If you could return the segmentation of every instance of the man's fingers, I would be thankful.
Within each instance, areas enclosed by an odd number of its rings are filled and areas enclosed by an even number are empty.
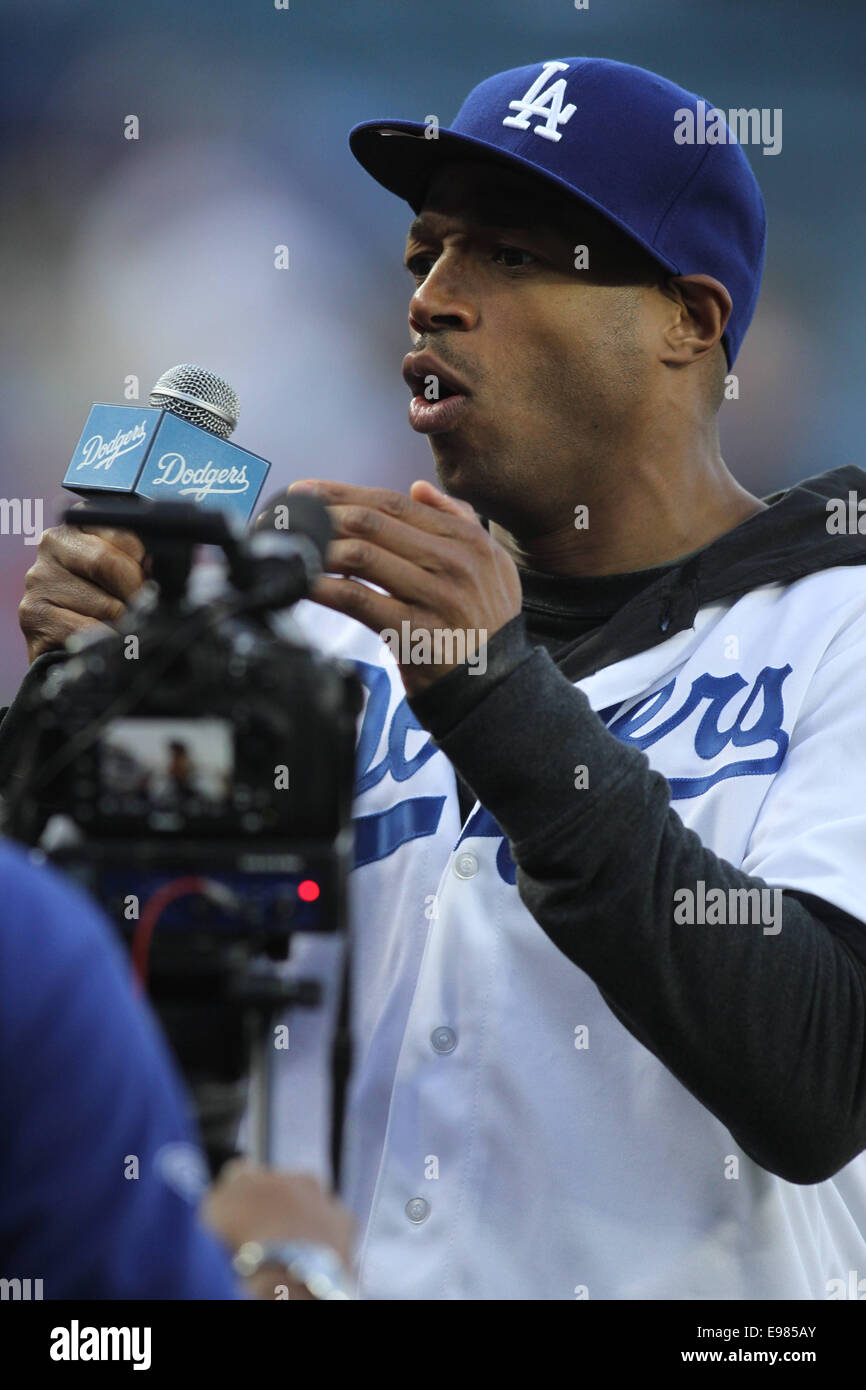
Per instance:
[[[31,662],[45,651],[59,648],[71,634],[95,623],[114,624],[122,617],[127,603],[144,583],[144,573],[137,557],[145,555],[142,545],[131,533],[113,528],[102,531],[92,528],[86,531],[64,525],[44,531],[39,541],[35,561],[25,577],[25,591],[18,610],[19,623],[26,639]]]
[[[60,568],[96,586],[125,604],[142,585],[144,577],[141,565],[132,555],[129,549],[115,545],[94,531],[82,531],[75,528],[63,526],[45,531],[40,544],[39,556],[54,560]],[[65,594],[57,593],[57,599],[66,599]],[[38,562],[31,574],[38,570]]]
[[[122,551],[139,564],[143,563],[146,552],[145,547],[138,535],[131,531],[118,528],[87,527],[76,528],[86,533],[100,537],[118,549]]]
[[[437,576],[451,574],[455,557],[442,554],[440,541],[438,553],[416,554],[408,546],[405,552],[410,558],[403,559],[386,540],[380,545],[352,537],[329,542],[325,562],[326,573],[350,576],[367,580],[385,589],[393,596],[406,602],[422,605],[431,601]]]
[[[305,1174],[288,1174],[248,1165],[223,1169],[206,1196],[201,1209],[202,1218],[234,1248],[248,1240],[290,1239],[311,1240],[332,1246],[348,1264],[351,1255],[353,1224],[351,1216],[335,1197],[323,1188],[315,1177]]]
[[[441,493],[424,482],[413,484],[413,498],[389,490],[334,483],[316,484],[316,492],[327,505],[337,539],[329,546],[325,564],[327,569],[364,578],[411,602],[423,602],[429,595],[428,574],[456,577],[464,573],[471,544],[489,540],[470,505]],[[300,490],[313,487],[309,482],[292,484]]]
[[[422,528],[367,506],[356,504],[328,505],[336,541],[350,541],[362,552],[364,547],[378,549],[433,575],[440,574],[452,576],[463,571],[468,552],[466,547],[476,541],[486,540],[486,534],[478,522],[468,531],[466,519],[453,513],[440,513],[440,530],[434,531],[427,526]],[[386,579],[359,569],[357,572],[386,587],[391,587]],[[326,557],[326,568],[331,568],[331,549]],[[345,547],[341,553],[344,558],[351,552]],[[432,513],[432,508],[423,509]]]
[[[21,619],[21,625],[27,640],[28,656],[31,663],[45,652],[59,649],[68,637],[77,632],[93,628],[103,628],[107,634],[110,627],[93,618],[86,617],[74,611],[45,603],[41,604],[37,613]]]
[[[23,627],[38,620],[42,608],[54,608],[61,612],[71,611],[83,617],[109,623],[117,622],[124,612],[125,604],[100,585],[67,570],[55,573],[47,565],[41,569],[33,568],[25,578],[25,592],[19,607],[19,620]]]
[[[329,509],[348,507],[366,510],[400,522],[409,527],[443,537],[469,537],[472,527],[477,526],[483,531],[472,508],[454,499],[446,499],[455,505],[447,509],[426,500],[422,501],[393,490],[341,483],[328,480],[299,480],[288,488],[289,498],[294,488],[313,491]]]
[[[412,499],[446,512],[472,520],[478,521],[477,514],[471,504],[463,500],[451,496],[445,493],[426,480],[416,480],[410,487],[409,495]]]
[[[401,621],[405,619],[407,611],[405,603],[394,599],[367,584],[349,578],[339,579],[321,575],[315,582],[309,597],[314,601],[354,618],[377,634],[386,629],[400,630]]]

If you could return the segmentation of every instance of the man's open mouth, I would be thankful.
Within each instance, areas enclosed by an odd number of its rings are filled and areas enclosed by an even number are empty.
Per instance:
[[[425,351],[418,353],[409,353],[404,359],[402,366],[402,374],[414,397],[421,396],[432,402],[444,400],[456,395],[470,395],[468,388],[446,367],[431,353]]]

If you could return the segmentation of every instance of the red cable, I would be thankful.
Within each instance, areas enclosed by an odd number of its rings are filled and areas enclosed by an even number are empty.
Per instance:
[[[150,948],[154,930],[161,916],[172,902],[185,895],[218,896],[213,890],[218,886],[203,877],[187,875],[170,881],[154,892],[145,904],[133,935],[132,948],[133,971],[140,989],[146,991]]]

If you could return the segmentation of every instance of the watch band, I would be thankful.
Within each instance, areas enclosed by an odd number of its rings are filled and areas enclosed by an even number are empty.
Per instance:
[[[329,1246],[307,1241],[275,1242],[247,1241],[239,1248],[233,1259],[233,1267],[241,1277],[249,1278],[266,1265],[275,1265],[286,1270],[293,1281],[305,1287],[315,1299],[322,1301],[354,1299],[350,1276],[338,1254]]]

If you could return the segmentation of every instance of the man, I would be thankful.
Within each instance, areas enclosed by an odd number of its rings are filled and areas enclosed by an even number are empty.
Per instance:
[[[368,121],[350,137],[359,161],[419,214],[408,233],[411,424],[429,435],[441,490],[416,482],[409,495],[319,482],[336,528],[327,574],[297,614],[322,649],[354,659],[368,692],[358,740],[354,874],[356,1064],[348,1119],[345,1195],[362,1222],[360,1291],[374,1298],[820,1298],[866,1260],[866,1069],[862,1066],[866,1008],[866,747],[862,675],[866,645],[866,541],[829,531],[828,506],[866,482],[860,469],[843,468],[761,501],[731,476],[719,453],[716,413],[758,294],[764,249],[764,206],[742,151],[729,142],[695,148],[673,137],[699,99],[649,72],[597,59],[566,59],[496,75],[472,91],[452,127],[427,140],[422,124]],[[71,629],[116,616],[139,582],[140,549],[128,538],[71,535],[47,532],[21,612],[32,658],[53,652]]]

